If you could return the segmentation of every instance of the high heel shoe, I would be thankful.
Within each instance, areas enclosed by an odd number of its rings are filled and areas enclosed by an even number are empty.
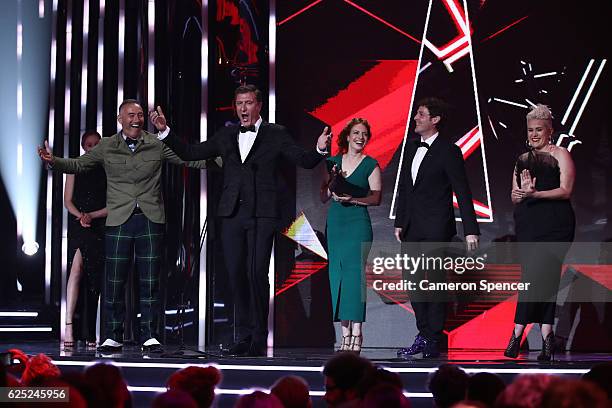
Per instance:
[[[554,359],[554,350],[555,346],[554,341],[554,335],[551,331],[543,340],[542,347],[540,354],[536,357],[538,361],[549,361]]]
[[[350,351],[357,354],[360,354],[363,339],[363,335],[361,334],[359,335],[351,335],[351,342],[348,351]]]
[[[63,344],[63,348],[66,349],[70,349],[74,347],[74,340],[64,340]],[[72,322],[68,323],[65,323],[66,326],[71,326],[72,324]],[[70,328],[71,336],[69,337],[73,337],[72,328]]]
[[[519,354],[522,335],[517,338],[515,335],[515,333],[513,329],[512,334],[510,340],[505,351],[504,352],[504,356],[508,357],[509,358],[517,358]]]
[[[350,347],[350,343],[351,335],[349,334],[345,335],[343,335],[342,338],[341,344],[337,352],[341,352],[348,351]]]

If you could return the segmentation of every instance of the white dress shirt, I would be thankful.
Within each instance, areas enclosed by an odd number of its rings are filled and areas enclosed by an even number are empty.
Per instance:
[[[421,164],[426,154],[429,149],[423,146],[419,146],[412,161],[411,172],[413,184],[415,183],[418,173]],[[427,143],[430,147],[437,137],[438,137],[439,133],[436,133],[430,137],[425,141],[421,136],[421,142]]]
[[[241,160],[244,163],[254,143],[257,136],[258,131],[262,122],[262,118],[260,117],[254,125],[255,127],[255,131],[239,132],[238,138],[238,142]]]

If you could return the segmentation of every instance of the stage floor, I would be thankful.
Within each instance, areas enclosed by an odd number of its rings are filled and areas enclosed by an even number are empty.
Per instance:
[[[15,347],[29,354],[43,353],[49,355],[63,371],[80,371],[86,366],[99,361],[112,363],[121,367],[132,392],[136,407],[148,407],[156,393],[163,391],[166,379],[176,370],[191,365],[206,365],[213,364],[223,371],[223,380],[218,390],[218,407],[231,407],[239,396],[254,389],[268,389],[276,379],[288,374],[301,375],[309,383],[314,406],[323,406],[323,381],[321,370],[326,361],[334,354],[332,349],[274,349],[268,357],[252,358],[229,358],[221,356],[217,349],[197,357],[180,356],[173,353],[178,347],[167,346],[167,355],[143,355],[137,346],[126,346],[122,353],[104,355],[84,347],[76,347],[73,351],[61,350],[58,342],[29,342],[17,344],[0,343],[0,352]],[[519,373],[545,373],[579,377],[598,362],[612,361],[612,356],[607,354],[563,353],[555,356],[555,361],[542,363],[536,361],[537,351],[522,354],[516,361],[504,358],[501,350],[462,351],[454,350],[442,354],[440,358],[425,360],[418,358],[406,361],[395,358],[395,349],[377,349],[369,348],[362,351],[362,356],[397,373],[402,377],[406,392],[414,407],[430,407],[432,403],[426,384],[428,376],[441,364],[450,363],[459,365],[470,374],[484,371],[498,373],[508,384]]]

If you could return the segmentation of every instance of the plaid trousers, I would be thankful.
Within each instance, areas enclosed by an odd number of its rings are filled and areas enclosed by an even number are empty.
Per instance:
[[[105,336],[118,342],[123,343],[123,337],[125,314],[125,286],[132,258],[135,251],[135,264],[139,279],[140,329],[140,335],[144,342],[151,337],[159,338],[157,331],[159,312],[159,278],[161,262],[161,249],[164,225],[151,222],[143,213],[135,213],[123,224],[118,226],[106,227],[105,236],[105,284],[104,299],[105,321]]]

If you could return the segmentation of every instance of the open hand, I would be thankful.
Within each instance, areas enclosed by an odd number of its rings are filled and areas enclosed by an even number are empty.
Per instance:
[[[353,199],[353,197],[349,195],[338,195],[332,192],[332,199],[335,201],[340,202],[344,202],[348,203],[349,202]]]
[[[167,122],[163,112],[160,106],[157,106],[157,109],[152,111],[149,113],[149,117],[151,122],[158,131],[161,132],[165,131],[167,126]]]
[[[478,235],[466,235],[466,242],[467,250],[470,251],[474,251],[479,248],[478,247],[479,243],[479,239]]]
[[[520,177],[521,185],[521,189],[525,194],[525,198],[530,196],[536,191],[535,187],[536,183],[536,177],[532,178],[529,170],[525,169],[521,173]]]
[[[54,157],[50,148],[47,141],[44,142],[44,147],[42,146],[37,146],[37,151],[39,156],[43,162],[44,163],[51,165],[54,163]]]

